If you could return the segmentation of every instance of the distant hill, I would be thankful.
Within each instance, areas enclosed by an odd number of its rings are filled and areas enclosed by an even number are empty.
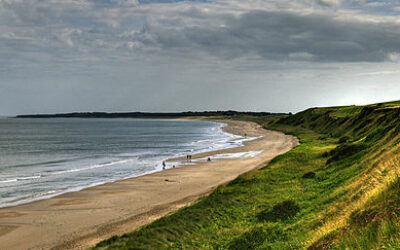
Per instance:
[[[210,117],[219,116],[241,116],[245,115],[250,116],[258,116],[256,117],[275,115],[289,115],[291,114],[283,113],[257,112],[242,112],[229,110],[227,111],[212,111],[194,112],[190,111],[186,112],[166,113],[161,112],[157,113],[137,112],[112,113],[102,112],[80,112],[68,113],[46,114],[37,114],[19,115],[15,118],[170,118],[193,117],[202,117],[206,116]]]

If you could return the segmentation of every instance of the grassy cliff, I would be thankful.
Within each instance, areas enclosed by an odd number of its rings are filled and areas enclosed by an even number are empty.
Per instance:
[[[211,195],[135,231],[99,243],[95,248],[100,249],[138,249],[173,248],[269,249],[308,248],[312,249],[331,248],[392,248],[400,245],[400,218],[400,183],[397,176],[400,148],[400,101],[373,105],[320,108],[312,108],[294,115],[271,120],[257,118],[266,128],[273,129],[296,135],[301,140],[301,145],[287,153],[277,157],[262,169],[245,174],[228,184],[217,188]]]

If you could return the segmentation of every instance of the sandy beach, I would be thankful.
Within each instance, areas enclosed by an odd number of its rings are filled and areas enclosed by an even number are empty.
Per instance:
[[[285,135],[279,132],[265,130],[255,123],[238,121],[220,121],[229,124],[224,130],[232,134],[252,136],[263,136],[258,139],[246,142],[245,146],[193,155],[193,160],[210,157],[214,160],[210,162],[201,161],[193,165],[180,166],[152,174],[128,179],[93,187],[81,191],[64,194],[53,198],[13,207],[0,209],[0,249],[84,249],[112,236],[118,234],[126,233],[193,202],[198,198],[207,195],[219,185],[229,182],[241,174],[262,167],[274,157],[288,151],[298,144],[298,140],[294,136]],[[245,152],[249,151],[260,152],[253,157],[221,159],[213,159],[215,155]],[[173,163],[184,159],[170,159],[168,165]]]

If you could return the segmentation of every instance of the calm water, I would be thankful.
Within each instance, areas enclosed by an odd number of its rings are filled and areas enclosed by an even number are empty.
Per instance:
[[[168,158],[199,152],[237,146],[241,144],[240,139],[236,136],[223,132],[221,128],[223,124],[209,122],[129,119],[0,119],[0,207],[9,206],[45,198],[99,184],[162,170],[161,162]]]

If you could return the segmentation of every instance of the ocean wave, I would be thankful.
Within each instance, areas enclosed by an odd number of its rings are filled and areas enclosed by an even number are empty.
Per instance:
[[[77,188],[73,188],[61,190],[52,190],[44,192],[36,193],[32,195],[28,196],[21,197],[14,199],[6,201],[0,203],[0,208],[9,207],[25,204],[30,203],[36,201],[47,199],[66,193],[72,192],[79,191],[85,188],[86,187],[79,187]],[[93,186],[104,184],[104,183],[97,183]]]
[[[6,201],[0,202],[0,208],[9,207],[30,203],[36,201],[48,199],[67,193],[76,192],[85,189],[100,185],[117,181],[145,175],[153,173],[159,171],[159,169],[152,170],[146,171],[140,174],[130,175],[122,178],[118,178],[110,179],[106,180],[79,186],[73,187],[57,190],[51,190],[30,195]]]
[[[67,159],[55,160],[51,161],[47,161],[32,163],[21,164],[11,165],[3,167],[3,169],[16,168],[20,168],[31,167],[47,165],[56,164],[67,162],[69,162],[73,160],[80,160],[88,157],[77,157],[77,158],[70,159],[72,158]]]
[[[12,179],[0,180],[0,183],[5,183],[16,182],[19,180],[16,178],[14,179]]]
[[[37,179],[44,177],[47,177],[53,175],[59,175],[77,172],[85,171],[94,169],[99,168],[107,167],[119,164],[122,164],[130,162],[137,160],[138,157],[133,158],[135,159],[130,159],[120,160],[104,163],[91,165],[87,167],[70,169],[60,171],[45,173],[45,174],[29,176],[10,178],[11,179],[0,180],[0,184],[5,183],[9,183],[21,181],[25,181]]]
[[[34,175],[36,176],[21,177],[17,178],[17,181],[22,181],[34,179],[38,179],[42,177],[41,175]]]
[[[209,158],[214,159],[236,159],[241,158],[239,159],[251,158],[256,156],[262,153],[264,151],[245,151],[243,152],[228,153],[218,154],[214,155]],[[201,158],[193,159],[191,163],[190,164],[185,162],[178,162],[175,164],[179,165],[181,164],[184,165],[195,165],[197,161],[198,162],[202,162],[207,161],[209,157],[205,157]]]
[[[118,160],[116,161],[99,164],[95,164],[87,167],[70,169],[66,170],[49,173],[49,175],[57,175],[69,173],[78,172],[100,168],[111,166],[119,164],[122,164],[134,161],[135,160],[137,160],[137,157],[134,158],[136,159]]]
[[[212,157],[215,159],[227,159],[244,158],[249,158],[254,157],[258,155],[264,151],[244,151],[246,152],[228,153],[222,154],[218,154]]]
[[[8,183],[21,181],[25,181],[34,179],[38,179],[42,177],[41,175],[34,175],[34,176],[18,177],[10,179],[0,180],[0,183]]]

